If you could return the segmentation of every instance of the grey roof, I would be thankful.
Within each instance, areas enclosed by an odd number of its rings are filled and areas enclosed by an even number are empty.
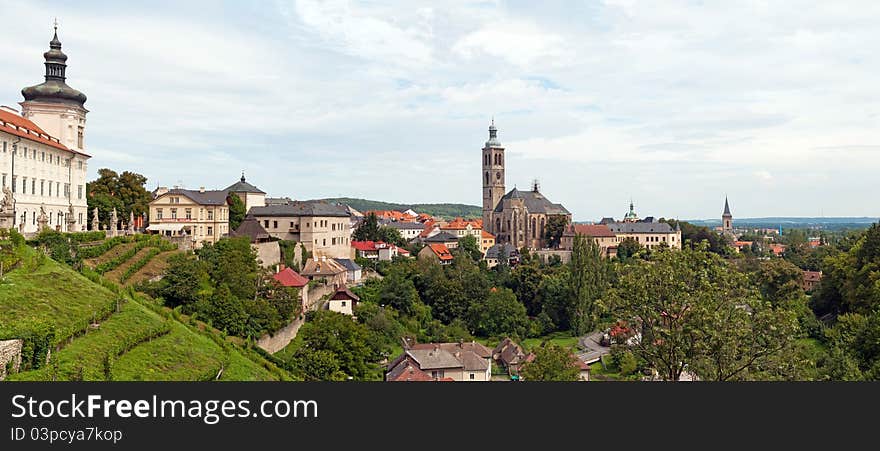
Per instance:
[[[502,243],[494,245],[487,250],[485,256],[486,259],[496,259],[509,258],[513,255],[519,254],[517,248],[509,243]]]
[[[425,224],[417,222],[399,221],[388,221],[381,224],[395,229],[402,230],[424,230]]]
[[[247,216],[241,223],[238,228],[229,234],[234,237],[246,236],[249,237],[252,243],[263,241],[270,239],[270,235],[256,219],[251,216]]]
[[[723,216],[732,216],[728,202],[728,200],[726,196],[725,198],[725,202]]]
[[[199,204],[204,205],[226,205],[227,191],[223,190],[215,190],[205,191],[181,189],[171,189],[162,195],[182,195],[187,197]]]
[[[226,187],[226,191],[231,192],[240,193],[238,192],[249,193],[253,193],[266,194],[258,188],[251,184],[246,181],[244,174],[242,174],[240,180],[227,188]]]
[[[350,259],[336,258],[334,260],[340,264],[344,267],[349,271],[357,271],[363,269],[359,265]]]
[[[607,224],[607,226],[612,232],[617,233],[672,233],[674,232],[672,228],[668,223],[660,222],[640,222],[626,223],[616,222]]]
[[[350,215],[348,211],[344,206],[336,205],[321,201],[294,201],[289,203],[261,206],[257,206],[250,208],[248,214],[260,217],[270,216],[285,217],[310,217],[314,216],[327,217],[349,217]]]
[[[458,237],[448,232],[441,232],[423,240],[426,242],[431,243],[444,243],[449,242],[458,241]]]
[[[439,349],[422,350],[424,349],[411,349],[406,351],[406,354],[413,358],[418,364],[420,369],[424,370],[454,368],[462,368],[463,364],[451,353],[445,350]]]
[[[278,198],[266,197],[265,200],[265,204],[268,205],[278,205],[285,204],[293,202],[293,200],[288,197],[282,197]]]
[[[489,367],[489,363],[486,359],[481,357],[474,352],[470,351],[463,351],[459,353],[458,358],[461,362],[465,371],[486,371]]]
[[[520,191],[516,187],[502,197],[494,211],[499,213],[503,211],[503,204],[504,200],[513,199],[522,199],[526,208],[530,214],[538,213],[552,215],[566,215],[571,213],[565,207],[560,204],[554,204],[545,197],[538,191]]]

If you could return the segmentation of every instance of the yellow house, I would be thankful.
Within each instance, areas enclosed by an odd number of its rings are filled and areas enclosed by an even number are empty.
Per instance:
[[[193,248],[201,247],[204,242],[215,243],[222,237],[229,233],[229,211],[226,191],[216,190],[207,191],[202,188],[197,190],[159,188],[156,192],[154,200],[150,202],[148,233],[155,233],[170,237],[179,237],[183,240],[191,242]]]

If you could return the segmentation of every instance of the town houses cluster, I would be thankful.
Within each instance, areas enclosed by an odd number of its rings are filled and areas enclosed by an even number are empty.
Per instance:
[[[474,146],[474,172],[479,160],[482,202],[481,216],[443,218],[410,209],[359,211],[348,205],[316,200],[297,200],[294,192],[268,194],[260,188],[260,175],[231,173],[229,186],[208,188],[156,187],[144,218],[117,218],[114,212],[108,233],[126,232],[156,234],[188,251],[228,237],[247,237],[263,266],[274,271],[274,279],[285,286],[301,288],[304,307],[310,306],[308,284],[316,280],[332,290],[326,294],[326,308],[353,316],[359,297],[348,288],[362,282],[370,273],[365,263],[411,258],[449,265],[456,260],[461,240],[473,238],[487,267],[518,265],[523,249],[545,261],[569,262],[578,235],[594,240],[603,256],[614,258],[624,241],[630,240],[647,249],[663,247],[681,249],[682,233],[679,226],[637,213],[633,202],[620,218],[606,217],[594,223],[572,223],[572,213],[562,204],[553,202],[534,181],[529,189],[507,188],[505,151],[493,119],[488,129],[488,140],[480,147]],[[20,108],[0,106],[0,228],[13,228],[30,237],[46,228],[62,232],[77,232],[102,228],[96,220],[89,224],[86,185],[89,158],[86,145],[86,95],[67,85],[67,60],[56,28],[44,57],[44,82],[21,90]],[[533,358],[509,339],[491,350],[478,343],[407,343],[402,354],[389,364],[388,380],[490,380],[493,365],[500,365],[514,375],[519,365]],[[395,229],[407,244],[354,239],[356,229],[374,215],[379,226]],[[726,199],[719,233],[730,236],[737,250],[754,244],[740,240]],[[231,204],[244,203],[245,217],[235,229],[230,229]],[[295,269],[283,264],[281,243],[293,243]]]

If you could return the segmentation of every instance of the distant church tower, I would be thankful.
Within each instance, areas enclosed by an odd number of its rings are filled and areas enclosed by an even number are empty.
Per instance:
[[[504,149],[497,137],[497,131],[493,120],[489,128],[489,139],[482,150],[483,205],[483,229],[496,235],[499,231],[493,230],[492,213],[505,193],[504,154]]]
[[[22,110],[22,116],[29,119],[51,136],[58,138],[68,148],[81,152],[85,151],[84,135],[87,110],[83,107],[87,96],[65,84],[67,56],[61,51],[61,43],[57,34],[57,21],[55,27],[55,33],[50,43],[50,49],[44,53],[45,63],[45,81],[38,85],[25,88],[21,91],[25,101],[20,103]]]
[[[727,197],[725,197],[725,201],[724,210],[722,217],[722,233],[733,233],[733,217],[730,210]]]

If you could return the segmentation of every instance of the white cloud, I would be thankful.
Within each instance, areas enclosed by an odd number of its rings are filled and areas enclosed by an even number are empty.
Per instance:
[[[556,66],[568,65],[575,56],[569,51],[569,44],[564,37],[558,34],[544,31],[534,24],[522,21],[495,20],[479,29],[466,35],[457,41],[452,48],[453,52],[469,60],[476,60],[488,65],[494,64],[494,60],[485,56],[506,60],[515,65],[526,68],[530,68],[538,64]]]

